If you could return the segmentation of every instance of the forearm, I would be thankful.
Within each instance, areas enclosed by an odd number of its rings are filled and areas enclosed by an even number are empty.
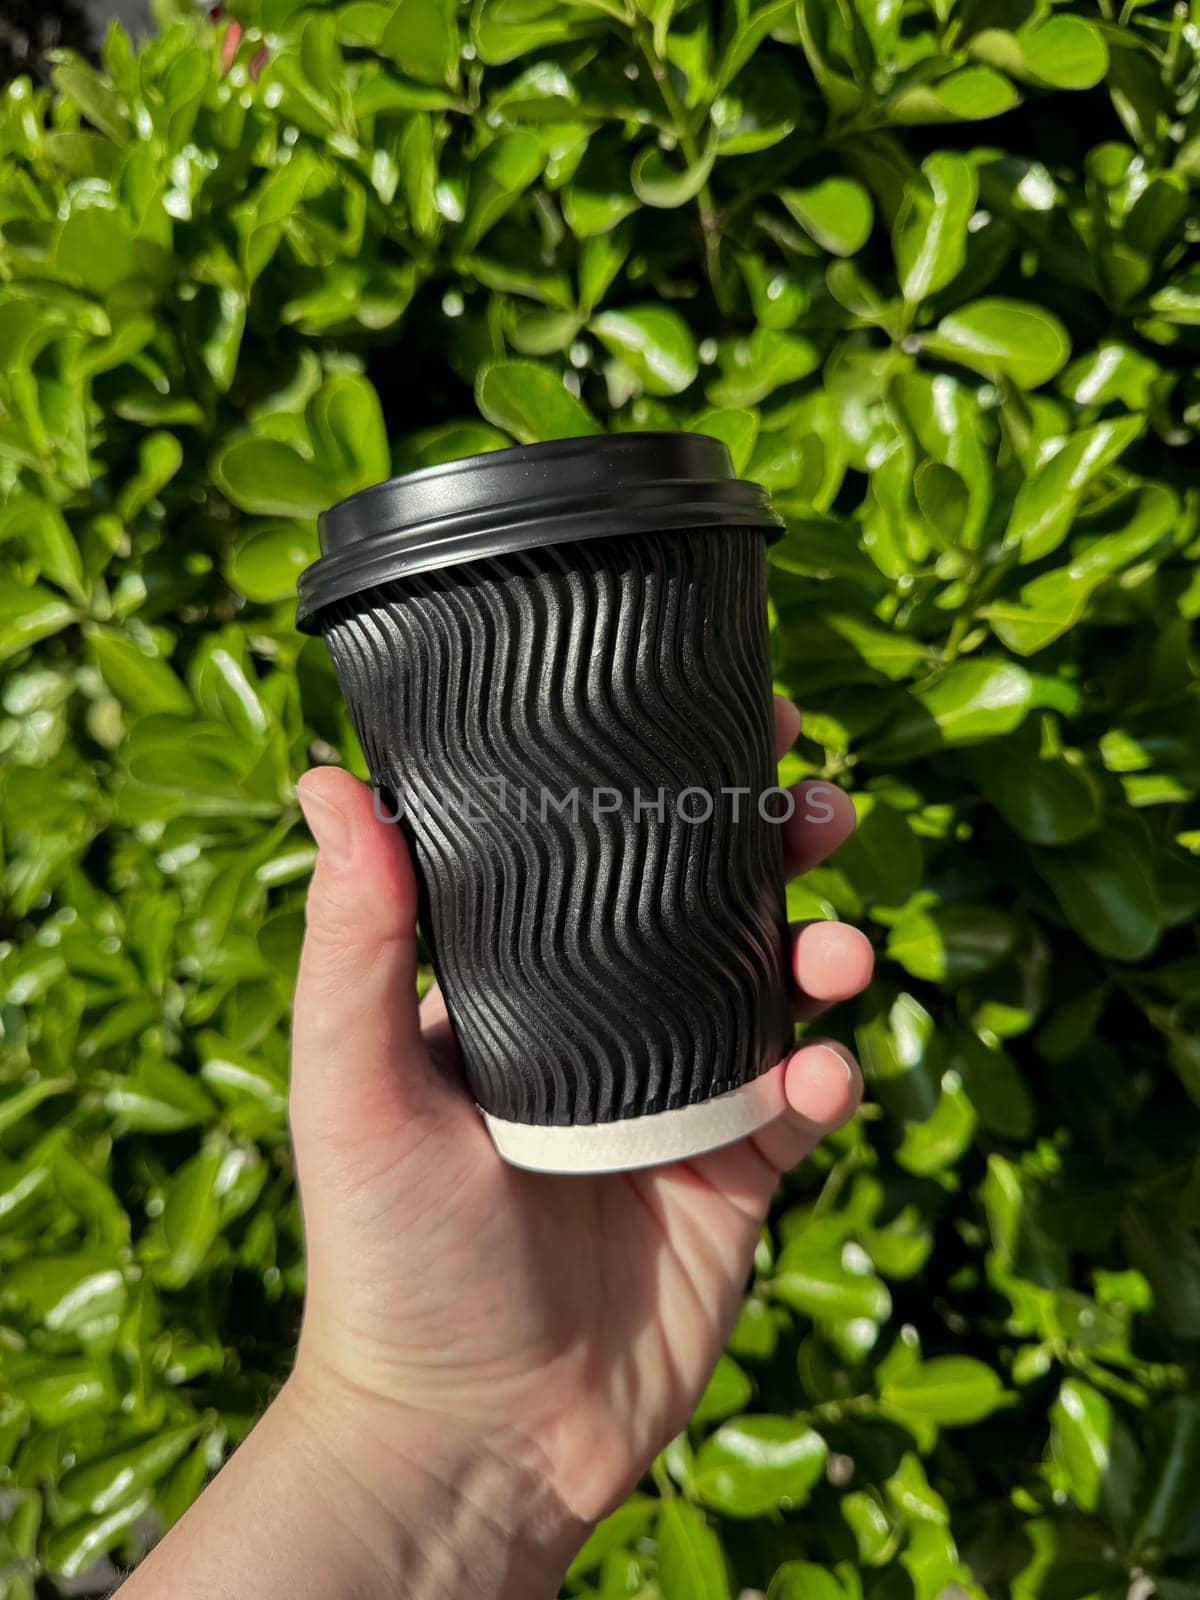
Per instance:
[[[120,1600],[526,1600],[554,1600],[565,1565],[587,1530],[573,1523],[519,1448],[459,1433],[445,1421],[414,1412],[380,1421],[369,1404],[293,1379],[207,1490],[120,1590]]]

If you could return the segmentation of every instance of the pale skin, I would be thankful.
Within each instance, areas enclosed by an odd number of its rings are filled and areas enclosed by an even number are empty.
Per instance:
[[[685,1163],[627,1174],[560,1178],[519,1171],[501,1162],[461,1081],[445,1009],[436,990],[416,1004],[415,877],[399,830],[375,821],[368,788],[340,769],[318,768],[301,779],[299,796],[318,847],[295,1007],[291,1117],[308,1246],[308,1294],[294,1373],[258,1425],[195,1505],[120,1590],[125,1600],[550,1600],[589,1529],[631,1491],[657,1452],[685,1425],[732,1325],[777,1180],[855,1111],[862,1089],[857,1067],[841,1045],[808,1040],[774,1070],[780,1115],[756,1136]],[[871,947],[858,931],[821,922],[792,931],[798,1014],[807,1020],[870,981]],[[803,787],[784,841],[789,876],[818,864],[854,826],[849,798],[825,788],[809,812]],[[776,701],[777,745],[786,750],[800,727],[794,706]]]

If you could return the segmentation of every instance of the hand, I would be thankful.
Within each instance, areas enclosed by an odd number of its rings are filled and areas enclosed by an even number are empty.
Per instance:
[[[308,902],[308,926],[296,997],[291,1115],[308,1244],[309,1291],[293,1387],[327,1412],[367,1417],[374,1437],[441,1439],[525,1460],[578,1536],[629,1492],[660,1447],[684,1425],[714,1365],[740,1304],[758,1234],[779,1177],[854,1111],[862,1088],[856,1065],[837,1044],[807,1043],[775,1069],[781,1116],[750,1139],[675,1166],[593,1177],[553,1178],[509,1167],[497,1156],[458,1073],[451,1029],[436,990],[417,1008],[416,883],[401,833],[374,820],[369,789],[340,769],[322,768],[304,776],[299,796],[321,850]],[[815,923],[794,931],[793,961],[804,1019],[864,988],[871,972],[871,947],[860,933],[838,923]],[[855,813],[848,798],[832,790],[833,819],[806,823],[803,786],[784,844],[789,876],[815,865],[850,834]],[[776,701],[778,748],[787,749],[800,725],[793,706]]]

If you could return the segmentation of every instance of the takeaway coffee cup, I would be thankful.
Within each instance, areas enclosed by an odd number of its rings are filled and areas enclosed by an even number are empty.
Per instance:
[[[562,1173],[620,1170],[681,1158],[730,1142],[775,1118],[783,1105],[777,1076],[764,1076],[786,1054],[792,1035],[780,825],[790,801],[776,786],[766,610],[766,543],[781,527],[762,487],[736,479],[725,446],[697,434],[645,433],[569,439],[480,455],[405,474],[343,500],[320,519],[321,558],[300,575],[298,625],[325,638],[378,792],[378,812],[405,830],[418,871],[421,921],[474,1095],[500,1153],[515,1165]]]

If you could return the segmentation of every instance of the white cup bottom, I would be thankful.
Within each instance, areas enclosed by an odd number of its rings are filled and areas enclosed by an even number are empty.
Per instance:
[[[631,1170],[685,1159],[727,1145],[773,1122],[785,1109],[781,1072],[773,1069],[744,1085],[702,1103],[613,1122],[559,1126],[541,1126],[515,1122],[481,1113],[500,1155],[512,1165],[545,1173],[577,1175]]]

